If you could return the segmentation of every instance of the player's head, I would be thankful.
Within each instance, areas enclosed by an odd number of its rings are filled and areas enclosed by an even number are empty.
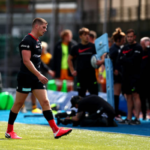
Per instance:
[[[47,26],[48,24],[46,20],[42,18],[35,18],[32,23],[32,28],[36,33],[37,34],[39,35],[37,36],[42,36],[47,30]]]
[[[143,37],[142,39],[141,37],[140,43],[144,51],[145,49],[146,51],[146,41],[147,43],[150,47],[150,38],[148,37]]]
[[[72,104],[71,108],[74,107],[78,108],[76,107],[78,107],[78,103],[81,99],[83,97],[77,96],[73,96],[71,99],[71,104]]]
[[[42,41],[41,43],[42,49],[42,53],[47,53],[48,44],[46,42]]]
[[[96,32],[91,30],[89,33],[89,41],[94,44],[95,40],[96,40],[97,36]]]
[[[126,33],[122,32],[121,28],[116,28],[115,32],[114,33],[113,31],[112,38],[116,44],[118,44],[120,46],[125,44],[125,34]]]
[[[72,39],[72,34],[71,30],[67,29],[65,30],[63,30],[60,35],[62,40],[62,41],[67,43],[71,41]]]
[[[133,29],[131,29],[127,30],[127,34],[126,32],[127,38],[127,42],[130,44],[134,44],[136,37],[135,33]]]
[[[79,36],[81,40],[81,43],[85,43],[85,44],[89,42],[89,29],[84,27],[80,29],[79,32]]]

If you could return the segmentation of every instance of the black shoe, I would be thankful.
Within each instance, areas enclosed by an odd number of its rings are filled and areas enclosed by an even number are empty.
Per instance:
[[[120,124],[126,124],[130,125],[130,123],[131,121],[126,118],[127,119],[117,122]]]
[[[130,124],[133,125],[138,125],[142,123],[136,118],[133,120],[131,120]]]

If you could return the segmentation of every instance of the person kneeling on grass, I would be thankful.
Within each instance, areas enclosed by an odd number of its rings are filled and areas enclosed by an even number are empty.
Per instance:
[[[71,104],[72,104],[71,108],[74,107],[78,108],[78,111],[76,115],[74,116],[69,116],[64,119],[60,119],[59,116],[61,115],[57,115],[56,117],[59,125],[59,123],[61,123],[67,125],[65,124],[73,123],[74,126],[78,125],[83,126],[90,126],[88,127],[97,126],[116,126],[118,125],[114,122],[115,112],[113,108],[110,104],[100,97],[96,95],[88,95],[90,96],[83,97],[83,98],[79,96],[73,96],[71,99]]]

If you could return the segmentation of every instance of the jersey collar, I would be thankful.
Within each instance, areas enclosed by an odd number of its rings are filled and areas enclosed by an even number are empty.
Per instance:
[[[31,37],[37,41],[39,40],[32,35],[33,34],[28,33]]]

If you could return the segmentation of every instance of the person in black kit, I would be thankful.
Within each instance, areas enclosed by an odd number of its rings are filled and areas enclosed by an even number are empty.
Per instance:
[[[113,66],[114,83],[114,93],[115,107],[115,111],[116,115],[115,119],[119,121],[121,121],[122,120],[120,115],[119,114],[119,96],[121,92],[122,78],[122,71],[121,66],[117,61],[117,60],[119,53],[120,49],[121,51],[121,46],[125,44],[125,33],[122,32],[120,28],[117,28],[115,32],[113,33],[112,38],[114,41],[114,43],[110,48],[109,52],[111,60],[112,60]]]
[[[64,121],[61,121],[61,123],[71,123],[71,122],[75,124],[75,122],[79,124],[81,126],[117,126],[113,119],[114,119],[115,113],[114,109],[113,108],[110,104],[100,97],[96,95],[91,95],[84,97],[76,96],[72,97],[71,102],[72,106],[70,107],[76,107],[78,110],[76,116],[66,117]],[[87,115],[88,112],[88,117]]]
[[[90,62],[92,54],[96,54],[95,45],[89,42],[89,29],[85,28],[81,28],[79,31],[79,35],[81,40],[81,43],[73,47],[69,55],[68,60],[69,67],[71,72],[73,76],[77,76],[77,88],[79,96],[80,96],[84,97],[87,89],[91,94],[99,95],[98,94],[98,87],[95,73],[95,69],[91,66],[91,62]],[[77,67],[75,71],[75,68],[73,67],[73,63],[72,61],[75,57],[77,62]]]
[[[140,85],[141,89],[140,87],[140,91],[141,107],[143,115],[143,120],[146,120],[146,114],[147,110],[146,105],[146,99],[149,100],[150,100],[149,88],[148,88],[150,84],[150,80],[149,65],[150,65],[148,61],[150,60],[150,38],[148,37],[143,37],[140,42],[141,45],[143,49],[143,53],[141,66],[141,70]],[[149,104],[150,106],[150,103]]]
[[[134,30],[130,29],[127,32],[127,40],[128,44],[122,48],[122,49],[119,55],[119,61],[121,64],[123,68],[123,78],[122,93],[126,95],[127,101],[128,114],[126,119],[120,122],[122,124],[140,124],[139,117],[140,112],[141,108],[141,103],[139,93],[139,87],[140,73],[140,69],[142,58],[142,47],[136,42],[135,38],[136,38]],[[135,120],[132,120],[132,116],[133,106],[135,110]]]
[[[10,112],[8,123],[7,132],[6,130],[5,137],[8,138],[17,139],[21,139],[21,137],[17,136],[13,129],[14,122],[20,109],[29,93],[30,92],[32,92],[39,101],[41,105],[43,112],[43,114],[52,129],[55,138],[58,138],[71,132],[73,130],[71,129],[60,129],[56,124],[53,118],[53,115],[50,106],[49,101],[47,97],[47,93],[45,89],[45,85],[48,81],[48,79],[40,73],[40,69],[41,61],[40,57],[41,55],[41,44],[38,38],[44,34],[46,32],[47,28],[47,21],[42,18],[37,18],[33,20],[32,27],[32,32],[27,35],[24,38],[19,45],[20,54],[21,58],[21,64],[20,71],[18,75],[18,83],[15,102]]]

